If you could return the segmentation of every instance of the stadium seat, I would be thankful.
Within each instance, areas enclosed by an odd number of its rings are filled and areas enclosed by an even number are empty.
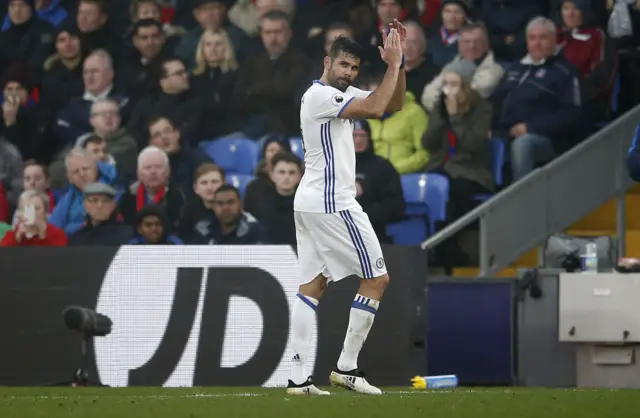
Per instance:
[[[230,174],[226,176],[227,183],[235,187],[239,190],[242,200],[244,197],[245,191],[248,184],[256,178],[252,175],[246,174]]]
[[[293,137],[289,139],[292,153],[293,153],[297,156],[302,159],[304,159],[304,153],[302,141],[302,138],[297,137]]]
[[[398,244],[410,245],[419,243],[436,230],[436,222],[446,220],[446,209],[449,196],[449,181],[445,176],[437,174],[416,173],[401,176],[404,198],[406,203],[405,220],[388,226],[387,233],[394,238],[394,242]]]
[[[253,174],[259,158],[259,148],[255,141],[248,138],[234,137],[227,137],[201,143],[201,149],[227,173],[236,174]]]

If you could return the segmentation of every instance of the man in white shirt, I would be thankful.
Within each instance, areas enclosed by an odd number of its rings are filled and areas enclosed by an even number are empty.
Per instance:
[[[305,373],[304,363],[311,345],[315,311],[329,280],[336,282],[347,276],[356,275],[360,277],[360,288],[352,304],[348,329],[342,351],[335,370],[329,375],[332,385],[367,394],[382,394],[381,390],[369,384],[357,365],[357,358],[371,327],[385,288],[389,281],[380,245],[368,217],[356,200],[355,155],[353,138],[354,120],[380,118],[384,113],[400,110],[403,105],[406,87],[402,53],[407,30],[395,19],[383,38],[384,47],[379,47],[382,60],[389,66],[380,86],[373,92],[366,92],[350,86],[358,74],[363,50],[358,44],[346,37],[338,37],[333,43],[329,55],[324,58],[324,71],[320,80],[315,81],[302,98],[300,117],[305,155],[305,172],[296,193],[294,207],[298,253],[302,276],[302,283],[293,306],[291,323],[292,371],[287,390],[289,394],[329,395],[314,385],[311,377]]]

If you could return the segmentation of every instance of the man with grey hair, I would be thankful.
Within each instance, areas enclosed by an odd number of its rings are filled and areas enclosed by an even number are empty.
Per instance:
[[[64,162],[66,169],[69,188],[65,194],[60,198],[50,217],[50,222],[56,226],[64,229],[67,236],[79,229],[84,223],[86,219],[86,214],[83,204],[83,199],[82,192],[87,184],[98,182],[112,184],[116,178],[116,170],[114,166],[98,162],[94,158],[91,154],[80,148],[73,148],[66,156]]]
[[[504,70],[495,60],[493,52],[490,49],[489,40],[486,28],[482,23],[474,23],[463,27],[460,31],[458,43],[458,49],[459,53],[453,61],[465,60],[474,62],[477,66],[471,84],[471,88],[479,94],[482,98],[486,99],[490,97],[500,82],[504,74]],[[442,72],[434,80],[429,83],[421,93],[423,106],[430,112],[439,101],[442,93]]]
[[[415,22],[410,21],[404,23],[407,32],[406,37],[406,48],[404,52],[405,60],[405,70],[407,91],[410,91],[418,99],[420,98],[426,85],[432,81],[439,73],[438,67],[433,64],[431,58],[427,53],[427,37],[422,27]]]
[[[67,145],[72,143],[82,134],[92,131],[92,127],[90,123],[91,109],[93,103],[101,99],[110,98],[118,105],[119,113],[123,120],[127,119],[130,112],[130,101],[128,97],[120,94],[114,89],[114,79],[115,75],[112,56],[106,50],[95,50],[85,60],[83,66],[83,79],[85,90],[81,97],[75,97],[70,100],[67,106],[60,110],[53,128],[53,133],[56,140],[56,151],[60,151]]]
[[[583,111],[578,70],[556,50],[556,28],[554,22],[545,17],[536,17],[529,22],[526,31],[528,54],[519,62],[514,64],[509,70],[495,93],[495,115],[493,136],[508,140],[511,144],[511,164],[513,172],[513,181],[517,181],[535,169],[538,164],[546,163],[575,144],[576,136],[580,135],[580,128]]]
[[[134,227],[137,225],[138,212],[148,205],[153,204],[162,209],[168,222],[169,232],[174,233],[178,227],[186,201],[185,195],[179,185],[170,182],[171,169],[168,156],[161,148],[151,145],[142,150],[138,156],[137,181],[131,185],[121,198],[119,204],[120,211],[126,223]]]

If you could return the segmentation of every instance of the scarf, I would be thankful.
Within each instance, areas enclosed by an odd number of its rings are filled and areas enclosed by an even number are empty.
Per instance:
[[[47,194],[49,201],[49,209],[48,214],[52,213],[53,210],[55,205],[55,198],[53,194],[50,190],[46,190],[45,193]]]
[[[450,127],[447,127],[448,149],[447,154],[445,158],[445,162],[449,160],[455,153],[457,144],[457,137],[456,135]]]
[[[142,183],[138,187],[137,195],[136,200],[137,204],[136,205],[136,211],[139,211],[146,206],[148,200],[147,196],[146,189]],[[153,200],[155,204],[159,204],[164,197],[165,193],[165,188],[161,188],[156,195]]]
[[[447,46],[453,45],[457,43],[459,38],[459,34],[457,33],[450,34],[447,30],[444,25],[442,25],[440,31],[441,39],[444,45]]]

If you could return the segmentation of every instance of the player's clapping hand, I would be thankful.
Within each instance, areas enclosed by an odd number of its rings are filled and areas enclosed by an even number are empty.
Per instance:
[[[400,39],[400,43],[403,53],[406,51],[406,37],[407,33],[406,29],[402,23],[396,19],[394,19],[393,22],[389,23],[389,30],[392,29],[396,29],[398,33]],[[384,39],[384,34],[383,37]]]
[[[402,60],[402,49],[400,41],[400,36],[396,28],[392,28],[386,36],[383,32],[383,41],[384,47],[379,47],[381,58],[387,65],[391,66],[395,66],[400,67]]]

